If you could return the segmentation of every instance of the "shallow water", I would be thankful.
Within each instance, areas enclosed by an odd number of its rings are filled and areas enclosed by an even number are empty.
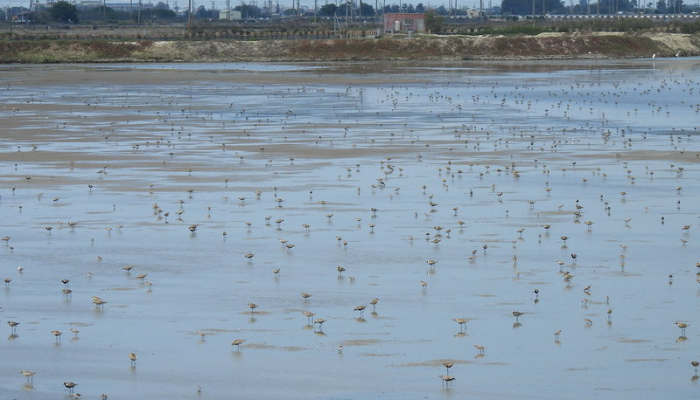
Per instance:
[[[20,322],[16,333],[1,341],[0,390],[1,398],[42,399],[69,396],[61,382],[74,381],[83,398],[115,398],[226,399],[233,398],[515,398],[572,399],[599,396],[628,399],[694,396],[700,388],[690,361],[700,358],[698,329],[697,230],[699,182],[700,61],[696,59],[444,64],[229,64],[0,67],[0,186],[1,236],[11,237],[0,245],[0,278],[11,278],[0,294],[0,320]],[[445,360],[453,361],[454,383],[442,385]],[[306,310],[325,320],[322,331],[301,313]],[[107,301],[103,309],[94,308],[92,295]],[[19,371],[37,372],[30,385]],[[465,333],[453,318],[468,318]],[[236,338],[247,339],[239,349],[229,344]],[[136,365],[130,367],[129,352],[139,355]],[[64,332],[58,342],[51,333],[52,328]],[[674,322],[690,325],[684,335]],[[562,270],[574,276],[567,285]],[[366,304],[364,315],[352,309]],[[61,292],[67,279],[70,296]],[[486,346],[482,356],[473,345]]]

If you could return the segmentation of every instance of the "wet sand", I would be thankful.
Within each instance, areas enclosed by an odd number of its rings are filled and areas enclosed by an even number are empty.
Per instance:
[[[236,64],[3,67],[1,76],[0,209],[2,213],[0,278],[10,278],[0,296],[0,319],[8,337],[1,341],[0,391],[15,399],[67,398],[63,381],[74,381],[83,398],[215,399],[244,398],[510,398],[579,399],[601,396],[628,399],[694,396],[699,379],[689,361],[699,359],[696,303],[700,294],[697,241],[700,148],[697,144],[700,80],[697,60],[659,59],[609,62],[422,64]],[[443,385],[446,360],[456,380]],[[30,383],[19,371],[37,372]],[[468,318],[465,332],[454,318]],[[97,309],[92,295],[108,302]],[[6,321],[20,322],[13,334]],[[239,348],[230,344],[234,339],[246,339]],[[675,322],[689,324],[684,333]],[[302,312],[314,312],[311,322]]]

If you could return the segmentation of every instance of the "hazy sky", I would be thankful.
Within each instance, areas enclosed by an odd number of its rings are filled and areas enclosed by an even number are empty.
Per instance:
[[[395,4],[406,3],[415,5],[422,2],[426,6],[439,7],[441,4],[448,8],[453,0],[434,0],[428,1],[414,0],[377,0],[377,4],[381,5],[384,4],[388,5]],[[4,8],[7,6],[20,6],[29,7],[29,0],[0,0],[0,7]],[[187,6],[188,0],[142,0],[144,2],[150,1],[155,4],[160,1],[168,2],[172,8],[176,3],[181,7]],[[478,1],[472,0],[456,0],[458,8],[469,7],[473,7],[478,8]],[[195,0],[195,4],[211,8],[212,0]],[[292,0],[273,0],[273,4],[279,3],[282,6],[292,7]],[[300,0],[301,6],[313,7],[315,0]],[[262,8],[263,0],[246,0],[245,4],[255,4]],[[226,4],[226,0],[215,0],[214,3],[217,8],[223,8]],[[327,3],[336,2],[332,0],[316,0],[319,7]],[[123,0],[113,1],[107,0],[107,4],[121,2],[127,2],[130,0]],[[232,6],[240,4],[241,0],[230,0]],[[375,0],[366,0],[370,5],[375,6]],[[46,0],[41,0],[41,4],[45,4]],[[484,6],[488,5],[488,1],[484,1]],[[342,0],[337,0],[339,5]],[[139,0],[133,0],[135,4]]]

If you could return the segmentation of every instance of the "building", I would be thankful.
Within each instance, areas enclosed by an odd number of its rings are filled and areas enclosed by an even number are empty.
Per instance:
[[[480,18],[484,16],[484,14],[482,11],[475,9],[471,9],[467,10],[467,18]]]
[[[384,15],[384,26],[385,32],[397,33],[400,32],[426,32],[426,25],[425,21],[426,15],[425,13],[388,13]]]
[[[224,10],[220,10],[219,13],[219,19],[222,20],[241,20],[242,16],[241,11],[230,9],[226,9]]]

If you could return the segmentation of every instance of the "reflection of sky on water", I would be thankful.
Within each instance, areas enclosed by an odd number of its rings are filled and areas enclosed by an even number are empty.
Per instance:
[[[614,63],[525,63],[515,72],[508,63],[440,67],[440,74],[413,76],[422,66],[361,66],[323,65],[319,69],[236,65],[212,73],[212,66],[166,66],[177,82],[159,85],[99,83],[66,84],[59,78],[73,67],[56,67],[54,85],[6,87],[36,67],[10,68],[0,79],[3,112],[22,122],[0,137],[0,211],[3,216],[2,273],[13,280],[0,296],[0,320],[19,320],[18,336],[0,344],[7,361],[0,366],[0,387],[14,399],[40,399],[65,395],[61,382],[72,379],[83,397],[193,398],[201,384],[201,398],[262,397],[299,398],[520,397],[589,398],[604,392],[621,399],[673,396],[690,397],[697,389],[690,363],[699,340],[693,308],[699,294],[695,280],[698,179],[696,134],[698,69],[682,60],[639,60]],[[293,75],[299,83],[247,83],[246,69]],[[458,378],[448,389],[441,387],[442,358],[456,361],[450,373]],[[326,319],[322,334],[305,324],[304,309]],[[22,369],[36,370],[33,390],[22,390]],[[114,69],[159,74],[159,66],[128,65]],[[351,309],[378,296],[376,311],[369,305],[363,316]],[[559,273],[558,259],[574,277],[569,287]],[[91,307],[92,294],[108,301],[103,312]],[[456,317],[469,317],[466,335],[460,335]],[[71,298],[61,293],[63,278],[70,278]],[[229,345],[234,338],[246,338],[240,352]],[[136,369],[130,369],[127,354],[139,354]],[[683,339],[675,321],[691,324]],[[151,290],[135,276],[141,272],[154,284]],[[64,331],[61,343],[56,345],[51,328]],[[474,343],[486,346],[485,357],[478,358]],[[247,302],[259,303],[258,313],[250,314]],[[288,251],[279,242],[280,238],[295,245]],[[439,261],[433,271],[426,263],[428,258]],[[516,325],[512,310],[524,312]],[[82,331],[73,341],[70,326]],[[339,84],[319,82],[330,76]],[[120,268],[134,263],[131,274]],[[203,342],[195,332],[209,333]],[[314,294],[306,302],[300,292]],[[562,329],[558,344],[552,335]],[[581,290],[591,284],[591,296]]]

